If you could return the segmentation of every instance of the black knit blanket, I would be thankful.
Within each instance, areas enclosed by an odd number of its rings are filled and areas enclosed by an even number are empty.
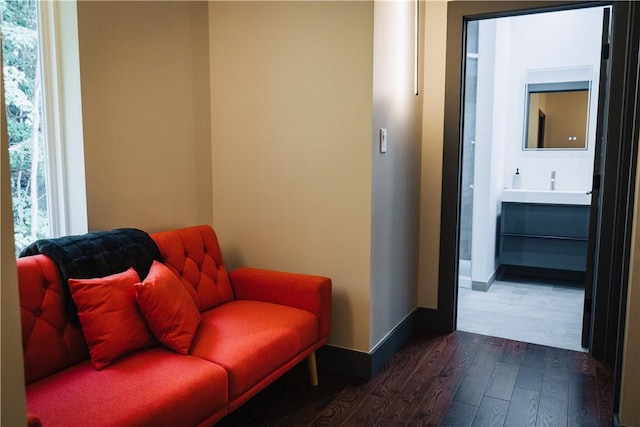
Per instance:
[[[31,244],[21,251],[20,257],[42,254],[46,255],[53,259],[60,273],[61,285],[68,320],[74,322],[78,321],[77,308],[71,297],[68,285],[68,278],[81,279],[102,277],[124,271],[131,267],[135,269],[142,280],[146,277],[154,260],[162,261],[160,252],[155,242],[146,232],[136,229],[123,228],[106,231],[89,233],[81,235],[39,240]]]

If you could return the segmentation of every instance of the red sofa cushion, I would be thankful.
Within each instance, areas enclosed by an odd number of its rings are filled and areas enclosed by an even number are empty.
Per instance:
[[[193,300],[178,278],[166,266],[154,260],[148,275],[143,282],[135,284],[136,300],[151,330],[159,341],[176,352],[187,355],[200,320],[200,313]]]
[[[191,354],[213,362],[227,369],[229,377],[230,400],[234,400],[277,369],[291,360],[318,340],[318,318],[307,311],[285,306],[255,301],[233,301],[202,314],[201,324],[192,343]]]
[[[216,234],[210,226],[196,226],[171,231],[156,233],[151,236],[158,245],[165,264],[178,276],[186,287],[201,312],[217,306],[233,299],[233,294],[228,274],[224,266],[222,257]]]
[[[78,309],[78,315],[86,341],[89,347],[91,361],[96,369],[101,369],[107,366],[115,359],[123,355],[152,345],[155,340],[144,319],[136,302],[134,285],[141,280],[133,267],[126,271],[101,278],[85,279],[69,279],[69,286],[71,294]]]
[[[85,360],[89,357],[87,346],[82,333],[80,325],[67,322],[58,272],[54,262],[48,257],[44,255],[38,255],[16,259],[18,274],[22,332],[23,355],[24,359],[25,383],[29,384],[48,375]]]
[[[219,366],[198,358],[177,354],[161,347],[157,347],[124,357],[101,371],[96,371],[88,362],[77,365],[27,386],[27,407],[29,412],[37,415],[45,426],[83,427],[96,425],[107,426],[178,426],[197,425],[205,420],[213,422],[226,414],[228,401],[227,373]],[[66,410],[59,410],[62,404]]]

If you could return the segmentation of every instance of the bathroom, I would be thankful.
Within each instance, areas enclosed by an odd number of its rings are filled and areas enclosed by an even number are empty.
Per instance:
[[[601,48],[604,6],[585,9],[470,21],[467,28],[463,139],[463,165],[460,236],[460,260],[458,329],[482,333],[482,324],[501,316],[484,316],[474,310],[493,294],[506,293],[505,302],[485,309],[484,313],[495,312],[500,305],[509,305],[501,325],[485,330],[486,334],[514,338],[510,333],[516,323],[524,336],[515,338],[555,346],[580,350],[585,275],[598,108]],[[545,304],[559,310],[542,318],[540,312]],[[524,328],[526,312],[535,312],[529,329]],[[567,95],[553,107],[550,98]],[[559,331],[564,335],[557,342],[550,335]],[[573,104],[567,104],[567,96],[574,96]]]

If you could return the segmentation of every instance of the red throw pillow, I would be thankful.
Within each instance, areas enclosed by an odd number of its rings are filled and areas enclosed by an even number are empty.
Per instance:
[[[85,279],[69,279],[68,283],[72,297],[78,308],[78,315],[89,349],[91,361],[94,367],[99,370],[109,365],[112,361],[120,356],[151,345],[154,339],[145,322],[136,303],[134,285],[140,281],[139,276],[133,268],[129,268],[127,271],[101,278]]]
[[[177,276],[166,266],[155,260],[144,282],[135,285],[136,297],[139,306],[149,326],[158,340],[176,352],[187,355],[200,320],[200,313],[194,301]]]

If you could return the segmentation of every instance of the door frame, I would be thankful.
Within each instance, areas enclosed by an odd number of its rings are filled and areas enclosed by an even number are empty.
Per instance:
[[[611,1],[597,2],[524,1],[491,1],[487,2],[467,1],[455,1],[448,3],[447,14],[447,31],[444,130],[440,246],[438,293],[438,317],[437,322],[440,330],[447,331],[456,330],[457,316],[457,287],[459,244],[460,199],[462,166],[462,155],[459,141],[464,124],[460,114],[463,97],[463,82],[464,74],[462,57],[465,50],[466,22],[473,19],[483,19],[512,16],[534,13],[610,5]]]
[[[590,348],[593,325],[592,316],[595,278],[599,259],[599,244],[602,231],[600,227],[602,198],[600,192],[604,167],[605,149],[605,135],[608,115],[600,114],[606,110],[608,99],[608,92],[607,88],[610,80],[611,13],[611,9],[605,9],[603,16],[603,29],[601,39],[601,51],[599,85],[598,114],[596,126],[596,136],[594,152],[592,187],[592,199],[589,222],[589,237],[587,255],[587,267],[585,275],[585,293],[583,307],[582,334],[581,343],[583,347]]]
[[[611,80],[617,83],[611,87],[608,108],[609,118],[606,133],[607,143],[605,149],[605,171],[603,179],[602,212],[609,215],[608,220],[602,219],[600,226],[604,228],[601,234],[608,237],[600,241],[600,253],[607,256],[597,264],[597,268],[604,267],[605,272],[598,271],[594,293],[594,305],[592,326],[591,353],[614,368],[614,415],[618,412],[619,406],[629,277],[631,257],[633,220],[635,207],[635,192],[640,126],[640,68],[640,5],[633,1],[615,1],[613,7],[611,62]],[[604,323],[601,334],[596,331]]]
[[[620,389],[620,378],[630,256],[638,141],[638,120],[636,108],[640,106],[637,85],[638,47],[640,14],[640,5],[625,1],[581,2],[536,1],[516,2],[495,2],[456,1],[448,3],[444,124],[440,248],[438,291],[437,325],[439,330],[448,332],[456,330],[461,178],[461,147],[460,140],[463,124],[460,112],[463,98],[463,58],[466,23],[468,19],[478,19],[611,5],[612,9],[611,81],[615,81],[616,85],[610,85],[606,112],[609,116],[606,134],[605,165],[602,189],[601,222],[607,222],[602,234],[607,237],[599,242],[599,249],[609,255],[599,259],[596,274],[592,323],[601,322],[600,330],[592,330],[592,354],[614,366],[614,412],[617,412]],[[602,332],[606,334],[604,339],[597,336]]]

